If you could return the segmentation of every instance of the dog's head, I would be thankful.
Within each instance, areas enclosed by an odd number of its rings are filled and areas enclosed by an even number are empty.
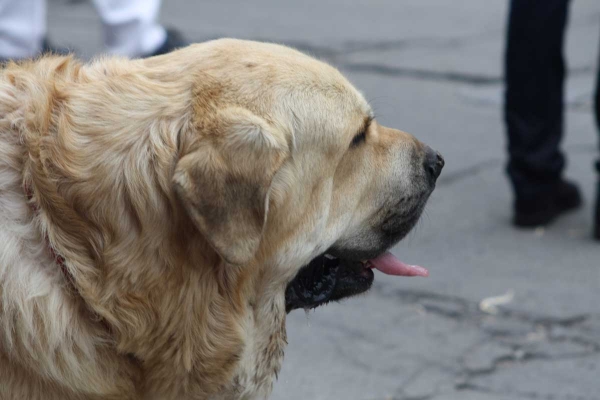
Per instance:
[[[439,155],[406,133],[379,125],[363,96],[334,68],[286,47],[234,40],[219,40],[189,47],[167,55],[144,60],[102,59],[84,66],[67,57],[52,57],[10,68],[25,104],[14,124],[23,147],[24,178],[39,211],[34,214],[53,249],[64,258],[66,274],[85,319],[104,321],[93,328],[112,339],[120,363],[144,379],[140,386],[157,398],[207,398],[218,392],[221,398],[254,398],[267,393],[272,377],[278,371],[285,341],[285,310],[322,304],[368,290],[374,278],[369,266],[397,275],[424,274],[420,269],[402,264],[385,251],[409,232],[418,219],[444,163]],[[82,381],[97,379],[92,371]]]
[[[379,125],[368,102],[336,69],[293,50],[275,45],[223,40],[203,45],[204,75],[196,87],[193,134],[185,141],[174,177],[176,190],[189,215],[208,242],[227,264],[237,266],[255,264],[265,269],[273,287],[287,287],[286,308],[312,307],[368,290],[373,280],[372,266],[396,275],[425,274],[420,270],[403,264],[384,252],[405,236],[417,222],[444,164],[440,155],[407,133]]]

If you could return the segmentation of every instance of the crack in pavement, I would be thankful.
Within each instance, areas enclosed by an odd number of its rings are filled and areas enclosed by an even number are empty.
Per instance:
[[[441,49],[455,48],[467,44],[473,41],[481,40],[482,36],[474,35],[475,36],[464,37],[444,38],[427,36],[386,40],[374,40],[370,41],[350,40],[342,42],[338,46],[332,45],[328,46],[304,40],[294,39],[281,40],[270,37],[253,37],[251,40],[276,43],[282,43],[286,45],[319,57],[333,57],[346,56],[355,54],[396,50],[404,50],[414,48],[424,48]],[[227,37],[227,35],[211,35],[199,39],[198,41],[204,41],[216,39],[222,37]]]
[[[494,169],[498,167],[502,166],[503,161],[497,157],[492,159],[484,160],[469,166],[453,171],[444,174],[438,179],[437,183],[438,187],[448,186],[477,175],[481,172]]]
[[[437,71],[420,68],[416,68],[397,66],[392,66],[376,63],[351,62],[346,60],[347,55],[394,50],[402,50],[417,47],[447,48],[462,45],[468,38],[439,39],[431,38],[413,38],[411,39],[401,39],[389,41],[361,42],[348,42],[337,47],[317,45],[304,41],[286,40],[281,43],[307,53],[318,58],[322,58],[334,64],[341,69],[351,72],[361,72],[384,76],[401,77],[430,81],[439,81],[460,83],[474,85],[481,85],[498,84],[503,82],[503,78],[499,76],[453,72],[454,71]],[[260,41],[273,41],[268,39],[256,38]]]
[[[377,75],[428,81],[436,81],[466,84],[474,86],[503,84],[504,80],[503,76],[484,74],[467,73],[452,71],[439,71],[423,68],[393,66],[380,63],[360,62],[352,62],[347,60],[348,55],[395,50],[401,51],[412,48],[454,48],[466,44],[473,39],[481,40],[477,37],[455,38],[445,39],[422,37],[421,38],[401,39],[384,41],[362,42],[357,41],[343,43],[340,47],[317,45],[305,41],[287,40],[282,43],[319,58],[323,58],[340,68],[349,72],[369,73]],[[569,68],[569,77],[595,73],[595,64]],[[256,38],[260,41],[273,41],[268,39]]]
[[[437,185],[438,187],[449,186],[477,175],[482,172],[495,169],[495,168],[503,166],[505,160],[500,158],[490,158],[468,166],[452,171],[444,173],[438,180]],[[565,151],[576,154],[587,153],[597,153],[597,145],[592,143],[581,143],[564,146]]]
[[[349,41],[343,42],[337,46],[330,46],[313,43],[309,41],[292,39],[282,40],[266,37],[253,37],[249,40],[282,44],[311,55],[318,58],[323,58],[330,62],[340,61],[347,56],[356,54],[396,50],[403,50],[412,48],[423,47],[435,49],[442,48],[446,48],[460,45],[469,38],[446,38],[420,37],[416,38],[372,41]],[[202,42],[227,37],[227,35],[212,35],[200,38],[195,42]]]
[[[409,78],[419,80],[448,82],[475,85],[482,85],[499,84],[503,82],[503,78],[498,76],[479,74],[452,72],[454,71],[437,71],[418,68],[395,66],[373,63],[342,62],[337,65],[344,71],[369,73],[377,75],[405,78]]]
[[[583,400],[593,400],[588,397],[576,397],[547,395],[540,393],[503,392],[489,388],[477,382],[477,378],[495,374],[500,367],[521,366],[534,361],[548,362],[564,360],[588,358],[600,352],[600,323],[587,328],[585,323],[600,320],[600,314],[578,314],[565,317],[538,314],[531,312],[499,307],[497,314],[492,315],[480,310],[479,303],[456,296],[446,295],[424,291],[401,289],[378,285],[371,289],[378,295],[393,296],[405,304],[414,304],[419,306],[426,312],[442,318],[454,320],[473,327],[484,334],[485,339],[466,350],[457,360],[457,366],[449,370],[456,378],[454,389],[458,391],[473,390],[500,395],[517,395],[524,398],[547,399],[557,400],[577,398]]]
[[[498,313],[493,315],[480,311],[478,303],[455,296],[444,295],[431,292],[423,291],[396,289],[391,289],[391,292],[382,285],[377,285],[371,289],[374,293],[395,296],[405,303],[410,304],[418,304],[426,311],[442,317],[477,323],[481,323],[483,318],[493,317],[499,320],[513,320],[530,324],[532,329],[530,333],[536,333],[534,328],[539,327],[549,330],[556,326],[575,330],[583,323],[594,317],[600,319],[600,315],[580,314],[567,317],[557,317],[546,315],[537,315],[530,312],[504,308],[499,308]],[[600,332],[597,332],[599,341],[592,341],[579,338],[577,343],[594,347],[594,351],[600,352]],[[513,334],[510,330],[502,331],[495,330],[488,334],[492,337],[503,337]],[[556,340],[563,340],[573,338],[573,336],[562,336]],[[516,334],[522,335],[521,331]]]
[[[376,63],[350,62],[344,62],[342,61],[337,63],[339,68],[350,72],[360,72],[378,75],[429,81],[436,81],[466,84],[476,86],[498,85],[503,83],[505,79],[501,76],[481,74],[454,72],[456,71],[438,71],[421,68],[394,66]],[[573,77],[588,74],[592,74],[596,69],[592,66],[583,66],[570,69],[569,76]]]
[[[546,394],[535,392],[524,392],[509,390],[496,390],[474,384],[465,384],[462,390],[468,390],[481,393],[488,394],[506,396],[508,395],[513,396],[517,396],[522,399],[547,400],[600,400],[600,397],[576,396],[568,395],[564,396],[552,394]]]

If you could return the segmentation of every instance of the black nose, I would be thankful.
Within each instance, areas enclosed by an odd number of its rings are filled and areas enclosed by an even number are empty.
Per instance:
[[[428,174],[435,180],[438,178],[445,164],[444,160],[440,153],[428,147],[427,146],[426,153],[424,162],[424,166]]]

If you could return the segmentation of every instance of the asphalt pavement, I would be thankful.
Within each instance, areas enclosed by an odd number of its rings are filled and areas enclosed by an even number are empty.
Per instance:
[[[503,42],[508,1],[495,0],[301,0],[225,0],[215,1],[165,0],[161,17],[165,24],[181,29],[193,42],[228,36],[289,44],[338,66],[372,103],[380,123],[408,131],[444,154],[447,164],[421,222],[412,234],[392,250],[402,260],[430,268],[430,278],[396,278],[377,274],[374,289],[364,296],[306,313],[295,311],[288,318],[289,347],[272,399],[282,400],[330,399],[371,400],[459,400],[600,400],[600,244],[590,240],[594,177],[591,166],[597,154],[598,134],[593,124],[591,101],[600,37],[600,1],[580,0],[572,2],[567,47],[569,70],[565,148],[568,159],[567,175],[582,184],[586,206],[546,228],[519,232],[510,226],[511,196],[504,172],[505,142],[501,111]],[[50,0],[49,5],[49,28],[52,41],[73,46],[86,59],[103,51],[98,17],[88,1]]]

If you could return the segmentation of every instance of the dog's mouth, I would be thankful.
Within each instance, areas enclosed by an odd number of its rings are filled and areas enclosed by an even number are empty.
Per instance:
[[[302,268],[296,276],[288,285],[286,289],[286,311],[289,312],[295,309],[311,309],[328,303],[332,301],[336,301],[362,293],[370,289],[374,279],[373,268],[385,274],[399,276],[420,276],[425,277],[429,275],[428,271],[420,266],[404,264],[388,251],[370,260],[357,261],[335,257],[327,252],[313,259],[309,264]]]

